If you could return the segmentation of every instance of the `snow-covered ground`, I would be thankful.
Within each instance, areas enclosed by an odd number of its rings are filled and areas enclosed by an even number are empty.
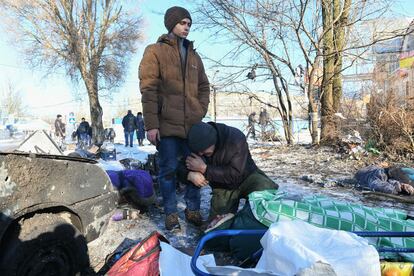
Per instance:
[[[15,139],[11,138],[3,139],[0,140],[0,151],[5,152],[10,152],[18,148],[18,147],[23,141],[24,140],[23,137],[18,138],[20,139]]]
[[[300,197],[315,194],[323,194],[334,198],[338,200],[362,203],[368,206],[392,207],[406,210],[414,214],[414,207],[410,204],[401,203],[393,199],[376,198],[365,194],[354,188],[353,176],[358,169],[373,161],[372,159],[356,160],[347,156],[342,156],[329,148],[310,148],[306,146],[297,146],[287,147],[278,143],[266,143],[251,141],[250,147],[253,158],[258,166],[279,185],[279,189],[293,195]],[[160,197],[158,197],[159,203],[151,208],[147,213],[141,215],[135,220],[109,221],[108,227],[102,236],[89,244],[89,253],[92,267],[97,271],[101,268],[107,255],[117,249],[134,244],[155,230],[163,234],[175,248],[186,248],[186,252],[191,252],[198,242],[203,233],[195,227],[186,223],[183,212],[185,208],[183,193],[179,188],[178,197],[178,206],[181,231],[171,233],[164,228],[164,216]],[[208,217],[211,190],[208,186],[201,190],[202,195],[201,212],[204,219]]]
[[[356,170],[366,165],[367,160],[354,160],[340,155],[327,148],[308,148],[304,146],[285,147],[280,141],[274,143],[257,141],[249,139],[250,148],[254,159],[258,166],[278,184],[281,190],[300,196],[318,193],[328,195],[337,199],[363,203],[372,206],[397,207],[413,212],[414,208],[410,205],[399,203],[393,200],[376,201],[366,197],[345,180],[351,180]],[[181,229],[177,232],[168,232],[164,226],[164,215],[162,205],[162,199],[158,193],[158,202],[145,213],[139,215],[138,219],[115,221],[109,220],[107,228],[99,238],[88,244],[91,266],[97,271],[103,266],[106,256],[118,248],[123,248],[135,244],[153,231],[157,231],[163,234],[175,248],[185,248],[190,251],[196,246],[203,233],[197,228],[185,222],[184,213],[185,205],[181,186],[177,191],[177,204]],[[117,152],[117,160],[111,161],[98,160],[100,166],[106,170],[120,170],[124,169],[119,160],[130,158],[142,162],[146,161],[148,154],[154,153],[156,149],[146,141],[144,147],[138,147],[135,139],[133,147],[124,147],[123,142],[123,135],[118,135],[114,146]],[[211,190],[208,186],[202,189],[201,213],[204,219],[207,219],[211,195]],[[311,141],[308,130],[298,131],[294,142],[305,143]],[[21,142],[14,139],[0,140],[0,150],[18,146]],[[314,179],[313,183],[304,179]]]
[[[134,159],[143,163],[145,163],[147,159],[148,154],[152,154],[156,152],[156,148],[147,141],[145,141],[143,146],[138,147],[136,143],[133,147],[127,147],[122,144],[118,143],[114,144],[116,151],[116,160],[110,160],[106,161],[101,159],[98,160],[101,167],[105,170],[121,170],[125,169],[119,161],[123,159],[128,158]]]

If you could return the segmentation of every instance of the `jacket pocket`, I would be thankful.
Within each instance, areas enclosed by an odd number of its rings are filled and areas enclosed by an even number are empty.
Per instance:
[[[190,106],[191,106],[190,112],[191,120],[192,123],[198,123],[204,117],[204,113],[203,109],[201,105],[197,99],[193,99],[191,102]]]

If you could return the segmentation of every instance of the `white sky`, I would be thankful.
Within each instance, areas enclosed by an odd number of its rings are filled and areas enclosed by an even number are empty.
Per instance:
[[[79,86],[78,91],[64,74],[59,72],[45,77],[41,69],[36,69],[32,71],[25,62],[22,54],[18,52],[16,46],[7,41],[7,35],[3,34],[0,39],[0,91],[6,89],[8,82],[13,83],[16,89],[22,94],[24,102],[27,107],[30,114],[36,116],[49,116],[53,119],[58,112],[63,115],[73,111],[80,116],[89,114],[87,93],[82,91],[83,86]],[[138,46],[139,50],[130,61],[128,75],[124,84],[110,102],[101,98],[101,103],[104,109],[104,117],[111,118],[113,114],[121,107],[125,105],[126,99],[130,98],[136,104],[140,102],[138,85],[137,68],[142,56],[143,50],[148,43],[154,43],[160,34],[165,33],[165,28],[163,24],[163,15],[166,9],[172,6],[177,5],[185,7],[191,11],[190,1],[156,0],[144,0],[140,1],[128,1],[128,6],[132,7],[136,2],[136,7],[141,13],[145,20],[144,33],[146,37],[145,41]],[[193,30],[189,36],[189,40],[195,40],[195,45],[199,52],[205,55],[209,56],[217,54],[218,46],[211,46],[211,44],[207,39],[208,33],[203,34]],[[403,15],[414,17],[414,0],[402,0],[395,4],[395,9],[400,11]],[[79,91],[82,101],[80,102],[75,100],[75,96]],[[88,113],[80,115],[79,111],[83,109]],[[223,51],[225,45],[219,49]],[[207,71],[211,78],[211,72]],[[134,113],[139,110],[133,110]]]

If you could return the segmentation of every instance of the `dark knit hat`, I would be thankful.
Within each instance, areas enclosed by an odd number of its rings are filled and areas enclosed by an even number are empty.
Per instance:
[[[169,8],[166,12],[164,16],[164,24],[168,31],[169,32],[173,31],[172,30],[176,25],[178,23],[185,18],[192,20],[190,13],[184,8],[176,6]]]
[[[188,143],[191,150],[193,152],[197,153],[202,151],[215,144],[216,144],[217,138],[217,131],[212,125],[202,122],[199,123],[194,125],[190,128],[188,135]]]

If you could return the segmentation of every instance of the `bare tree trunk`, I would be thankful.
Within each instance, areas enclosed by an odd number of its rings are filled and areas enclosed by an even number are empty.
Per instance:
[[[288,106],[288,110],[286,107],[283,97],[282,93],[281,88],[278,83],[276,75],[277,75],[276,69],[274,68],[272,63],[272,66],[270,68],[273,74],[273,80],[274,86],[278,95],[279,104],[280,108],[278,110],[282,120],[282,123],[287,144],[291,146],[294,142],[292,130],[292,119],[291,104],[291,100],[288,94],[287,93],[286,99]],[[288,88],[285,88],[285,94],[287,89]]]
[[[334,120],[333,97],[333,79],[335,67],[335,61],[333,53],[334,46],[333,23],[333,9],[332,0],[322,0],[322,15],[324,35],[323,39],[324,45],[323,51],[324,57],[323,83],[322,87],[321,108],[321,138],[324,142],[329,143],[335,139],[336,133],[336,125]]]
[[[341,0],[334,0],[333,15],[334,19],[340,18],[334,23],[334,29],[335,55],[335,67],[333,81],[333,110],[335,113],[339,112],[340,103],[342,96],[342,79],[341,75],[343,62],[343,50],[345,46],[345,28],[348,23],[349,14],[352,0],[344,0],[343,9],[341,6]]]
[[[307,94],[309,103],[308,107],[309,119],[310,126],[309,129],[311,136],[313,145],[318,145],[320,141],[319,140],[319,115],[317,95],[314,94],[316,93],[315,88],[315,83],[316,79],[315,75],[317,74],[318,69],[317,67],[319,63],[320,57],[321,56],[317,56],[313,64],[314,65],[311,69],[308,77],[309,81],[307,87]],[[311,66],[307,66],[308,69]]]
[[[104,131],[102,118],[103,116],[103,111],[99,101],[98,90],[98,86],[97,79],[85,78],[85,85],[87,89],[90,105],[89,103],[90,109],[91,122],[92,134],[92,140],[94,144],[98,145],[102,145],[104,141]]]

